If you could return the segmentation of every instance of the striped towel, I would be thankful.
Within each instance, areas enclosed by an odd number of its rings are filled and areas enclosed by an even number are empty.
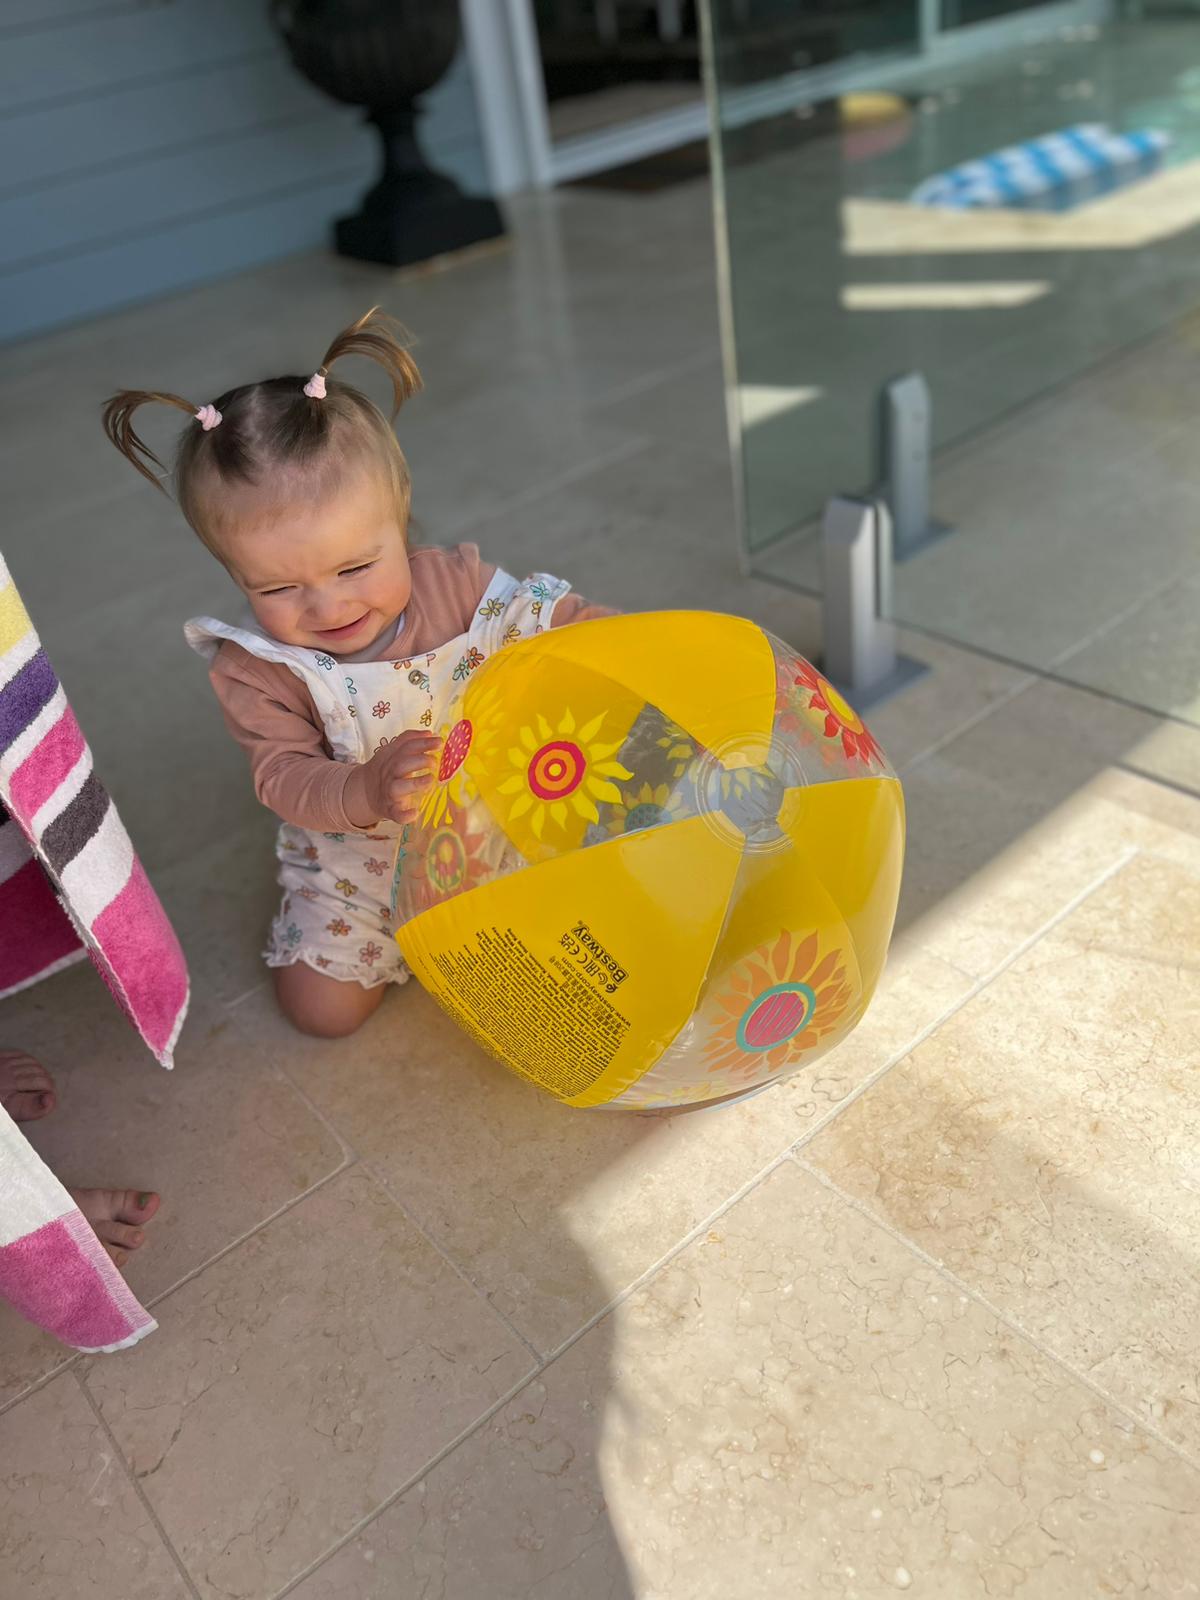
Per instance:
[[[8,864],[0,889],[0,921],[7,929],[0,951],[0,997],[66,964],[72,955],[61,911],[51,912],[45,889],[37,884],[43,868],[53,882],[77,934],[116,999],[162,1065],[171,1067],[174,1044],[187,1011],[187,970],[179,944],[112,803],[93,770],[91,753],[4,563],[0,557],[0,799],[10,820],[0,827],[0,859]],[[24,862],[11,828],[14,821],[30,849],[30,859]]]
[[[134,1344],[156,1327],[155,1321],[138,1302],[62,1184],[39,1157],[4,1109],[0,1106],[0,1295],[27,1319],[72,1347],[91,1353],[108,1353]]]
[[[0,997],[25,987],[88,953],[113,994],[158,1060],[168,1068],[189,1001],[187,971],[181,948],[112,804],[93,771],[91,754],[7,570],[0,557],[0,938]],[[132,1343],[153,1327],[57,1179],[48,1171],[5,1113],[0,1110],[0,1293],[33,1321],[81,1350],[108,1350]]]
[[[914,190],[910,199],[919,205],[961,210],[980,208],[1013,208],[1064,211],[1159,169],[1172,139],[1163,131],[1148,129],[1116,134],[1104,124],[1080,124],[1011,146],[930,177]]]
[[[22,831],[0,803],[0,999],[84,958],[86,951],[42,867],[34,857]]]

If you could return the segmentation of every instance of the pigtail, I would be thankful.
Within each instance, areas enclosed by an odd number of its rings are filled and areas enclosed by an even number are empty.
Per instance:
[[[387,373],[393,388],[393,404],[391,414],[393,419],[405,402],[421,389],[422,382],[419,371],[404,342],[408,336],[402,326],[376,306],[335,337],[325,354],[317,374],[323,377],[335,362],[347,356],[361,356],[376,363]]]
[[[133,425],[133,416],[141,406],[150,403],[165,404],[196,418],[198,409],[190,402],[177,395],[152,391],[124,390],[111,397],[103,407],[102,420],[105,433],[116,448],[141,475],[166,494],[162,479],[167,471],[165,465],[137,433]]]

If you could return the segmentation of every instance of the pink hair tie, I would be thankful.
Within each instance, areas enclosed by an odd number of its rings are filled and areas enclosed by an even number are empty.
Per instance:
[[[324,372],[318,371],[308,380],[303,389],[304,394],[313,399],[320,400],[326,398],[326,380]]]
[[[223,419],[222,413],[211,403],[202,406],[195,413],[196,420],[200,422],[204,431],[210,431],[220,425]]]

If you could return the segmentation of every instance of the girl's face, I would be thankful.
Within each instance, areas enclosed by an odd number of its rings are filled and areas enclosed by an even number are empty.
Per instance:
[[[221,554],[232,576],[249,600],[257,621],[274,639],[335,655],[361,653],[395,623],[411,596],[411,577],[405,535],[389,482],[379,474],[361,470],[323,500],[291,502],[282,513],[275,507],[269,517],[253,516],[251,509],[220,538]]]

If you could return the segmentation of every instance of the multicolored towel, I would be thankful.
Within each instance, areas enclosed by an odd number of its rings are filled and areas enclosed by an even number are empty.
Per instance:
[[[0,1105],[0,1295],[22,1315],[66,1344],[89,1353],[106,1353],[129,1347],[158,1326],[134,1296],[64,1187],[37,1154]]]
[[[90,751],[2,558],[0,560],[0,997],[25,987],[88,953],[114,996],[159,1061],[168,1068],[189,1000],[184,955],[114,808],[94,772]],[[48,1171],[5,1113],[0,1110],[0,1293],[31,1320],[80,1350],[111,1350],[135,1342],[155,1325],[134,1298],[60,1182]]]
[[[9,823],[0,832],[8,840],[2,858],[14,868],[0,884],[0,921],[8,930],[0,950],[0,997],[67,963],[71,954],[63,924],[67,918],[113,994],[158,1060],[168,1068],[188,1003],[187,969],[180,946],[112,803],[95,774],[90,751],[4,563],[0,557],[0,802],[25,839],[32,859],[23,863]],[[37,887],[44,868],[66,910],[51,910],[45,890]]]
[[[86,952],[40,863],[35,859],[21,829],[0,804],[0,999],[84,958]]]

